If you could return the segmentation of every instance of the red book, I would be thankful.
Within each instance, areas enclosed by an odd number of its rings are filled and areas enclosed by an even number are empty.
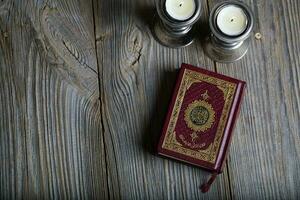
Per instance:
[[[225,162],[226,156],[241,103],[246,83],[242,81],[213,72],[186,64],[182,64],[178,77],[175,89],[169,108],[158,147],[158,154],[195,165],[210,171],[215,174],[221,173]]]

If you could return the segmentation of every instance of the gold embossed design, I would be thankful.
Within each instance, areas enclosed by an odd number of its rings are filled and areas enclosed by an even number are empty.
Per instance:
[[[210,129],[215,120],[215,112],[213,109],[212,105],[207,102],[203,100],[197,100],[193,102],[192,102],[185,111],[185,114],[184,119],[188,127],[194,131],[200,132],[198,131],[204,132],[209,129]]]
[[[214,164],[216,161],[217,155],[228,117],[231,105],[234,97],[234,93],[236,89],[237,85],[233,83],[217,78],[213,77],[186,69],[183,75],[183,77],[176,99],[171,115],[167,130],[167,133],[162,146],[165,149],[178,153],[201,160]],[[176,140],[176,136],[175,129],[178,118],[184,98],[185,94],[187,90],[192,84],[198,82],[206,82],[210,84],[216,85],[223,93],[225,102],[217,129],[216,135],[214,140],[212,144],[207,149],[201,150],[193,150],[185,147]]]

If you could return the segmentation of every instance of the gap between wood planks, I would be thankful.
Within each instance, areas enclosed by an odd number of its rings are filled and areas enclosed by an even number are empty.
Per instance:
[[[105,164],[106,168],[105,170],[106,180],[107,194],[108,199],[111,199],[110,196],[109,177],[108,174],[108,163],[105,138],[104,130],[105,132],[103,117],[104,119],[103,106],[103,100],[101,90],[101,81],[100,76],[103,76],[103,74],[104,73],[100,72],[100,66],[98,58],[98,54],[97,41],[98,41],[96,37],[96,28],[95,9],[97,9],[97,6],[96,8],[95,4],[94,0],[92,0],[92,5],[93,19],[94,37],[94,45],[96,57],[96,62],[98,73],[98,84],[99,92],[100,110],[100,114],[101,120],[100,125],[101,123],[101,128],[103,136],[102,142],[103,144],[105,159]]]

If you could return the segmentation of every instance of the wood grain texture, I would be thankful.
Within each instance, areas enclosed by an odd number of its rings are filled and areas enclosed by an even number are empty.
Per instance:
[[[300,59],[298,53],[300,49],[300,42],[299,38],[300,30],[299,16],[300,1],[267,1],[245,0],[244,2],[251,6],[256,16],[256,26],[255,31],[262,33],[262,40],[257,40],[252,36],[250,50],[244,59],[238,62],[231,64],[217,64],[217,71],[221,73],[233,76],[245,80],[248,84],[247,93],[241,113],[240,119],[237,125],[229,158],[229,172],[233,198],[240,199],[299,199],[300,193],[298,189],[300,185],[300,110],[300,68],[299,70]],[[210,1],[210,8],[218,1]]]
[[[0,199],[42,198],[49,199],[190,199],[299,199],[300,169],[300,59],[298,55],[300,48],[300,28],[299,1],[285,0],[267,1],[244,0],[253,10],[256,17],[256,32],[262,33],[262,39],[256,40],[252,37],[249,52],[241,61],[231,64],[214,63],[203,53],[200,41],[207,32],[207,20],[209,11],[217,1],[213,0],[202,1],[204,7],[201,22],[197,25],[199,34],[195,43],[187,48],[179,49],[164,48],[153,39],[150,28],[155,11],[153,0],[26,0],[0,0]],[[160,134],[178,69],[182,62],[193,64],[247,81],[248,85],[247,93],[233,139],[228,161],[224,173],[217,178],[209,193],[203,195],[198,188],[208,176],[208,173],[200,169],[154,155],[154,148]]]
[[[102,132],[97,69],[95,47],[92,7],[91,1],[0,1],[0,8],[0,165],[0,199],[39,199],[43,198],[48,199],[84,198],[107,197],[107,186],[105,156]]]
[[[96,32],[99,66],[100,87],[104,128],[104,135],[106,147],[110,199],[211,199],[230,198],[227,175],[227,171],[217,179],[211,193],[203,195],[198,187],[208,178],[208,173],[202,170],[153,155],[155,144],[160,134],[178,69],[182,62],[213,67],[213,63],[204,55],[199,41],[187,48],[181,49],[171,49],[163,47],[153,39],[149,26],[154,16],[154,1],[113,0],[109,1],[94,1]],[[207,18],[207,8],[204,4],[204,18]]]

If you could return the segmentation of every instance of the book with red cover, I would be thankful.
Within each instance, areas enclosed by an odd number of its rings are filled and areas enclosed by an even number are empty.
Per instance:
[[[186,64],[182,64],[177,80],[175,88],[158,146],[158,154],[195,165],[210,171],[216,174],[221,173],[225,162],[226,156],[241,103],[246,83],[242,81],[203,69]]]

